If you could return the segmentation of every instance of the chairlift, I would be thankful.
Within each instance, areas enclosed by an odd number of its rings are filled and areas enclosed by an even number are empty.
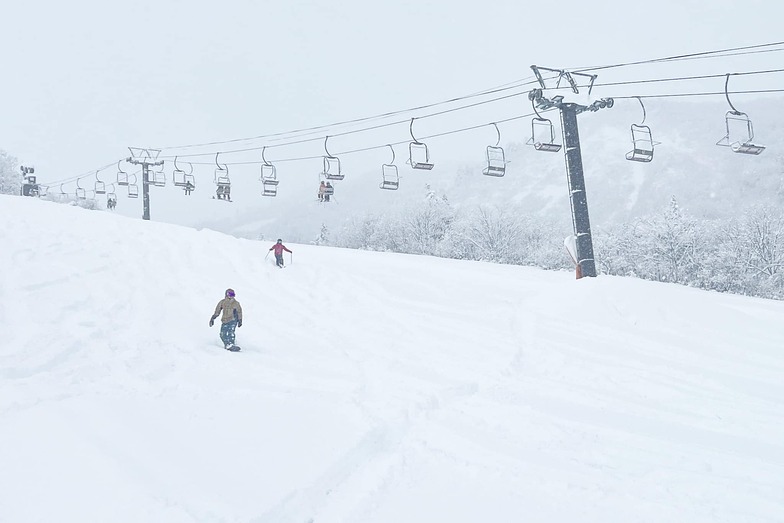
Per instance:
[[[412,118],[410,124],[410,134],[412,138],[412,142],[409,143],[409,158],[407,162],[413,169],[428,170],[433,170],[434,165],[430,160],[428,148],[426,144],[418,141],[413,133],[413,125],[415,118]]]
[[[162,187],[166,185],[166,177],[165,173],[163,169],[163,165],[161,165],[159,170],[152,169],[148,170],[148,185]]]
[[[39,185],[39,197],[46,197],[48,194],[49,187],[45,185]]]
[[[130,177],[127,184],[128,194],[126,195],[130,198],[138,198],[139,190],[137,182],[137,178],[135,174],[131,174],[134,182],[130,183]]]
[[[643,113],[642,121],[638,124],[631,124],[631,134],[633,145],[633,150],[628,152],[625,156],[627,160],[647,163],[652,161],[654,152],[654,146],[659,144],[653,141],[650,127],[644,124],[646,117],[646,111],[643,103],[640,97],[636,97],[641,105]]]
[[[111,190],[106,192],[106,196],[107,200],[111,199],[116,201],[117,200],[117,196],[115,192],[114,184],[110,184],[111,188]]]
[[[177,156],[175,156],[174,163],[174,169],[172,173],[172,181],[174,186],[179,187],[185,187],[188,183],[188,174],[191,174],[193,171],[193,165],[189,163],[188,164],[190,168],[189,173],[179,167],[177,160]]]
[[[262,183],[262,196],[275,197],[277,193],[277,188],[279,181],[277,178],[275,166],[266,160],[264,153],[265,153],[266,145],[262,150],[262,163],[260,171],[260,180]]]
[[[727,73],[725,83],[725,96],[731,109],[725,115],[726,135],[717,142],[716,145],[728,147],[735,153],[758,155],[765,150],[765,146],[753,143],[754,135],[753,126],[751,121],[747,114],[737,110],[730,100],[728,93],[728,84],[731,73]]]
[[[395,152],[393,146],[389,144],[388,145],[392,152],[392,161],[388,164],[382,164],[382,180],[379,188],[386,190],[397,190],[399,187],[399,180],[398,167],[394,164],[395,158]]]
[[[561,144],[556,143],[554,127],[551,121],[541,116],[537,109],[536,104],[537,94],[541,94],[541,90],[535,90],[528,94],[533,108],[536,115],[532,120],[532,136],[525,144],[533,145],[536,150],[546,152],[558,152],[561,148]]]
[[[326,154],[323,158],[323,169],[321,173],[321,176],[328,180],[334,180],[338,181],[344,179],[345,174],[341,172],[341,166],[339,158],[330,153],[327,148],[327,142],[330,136],[326,136],[324,146]]]
[[[214,172],[214,182],[218,185],[230,185],[229,170],[226,164],[222,165],[218,163],[218,157],[220,153],[218,151],[215,161],[217,166]]]
[[[506,163],[504,149],[500,145],[501,136],[497,124],[493,123],[497,133],[497,140],[495,146],[487,146],[486,153],[487,163],[487,167],[482,171],[484,175],[496,177],[501,177],[505,175]]]
[[[61,182],[60,187],[60,194],[59,192],[58,197],[60,200],[64,200],[67,199],[68,195],[64,192],[63,188],[63,184]]]
[[[117,185],[125,186],[129,185],[129,177],[128,173],[122,170],[121,165],[122,160],[118,161]]]
[[[536,150],[546,152],[559,152],[562,145],[555,142],[554,126],[551,121],[545,118],[537,117],[532,118],[532,136],[526,144],[533,145]]]
[[[231,201],[230,193],[231,189],[231,184],[229,176],[229,170],[226,164],[221,165],[218,161],[218,159],[220,152],[218,152],[215,159],[216,167],[214,174],[214,183],[217,185],[216,192],[217,199]]]
[[[81,179],[77,178],[76,183],[77,183],[77,187],[75,193],[77,198],[82,200],[86,199],[86,190],[80,186],[80,180]]]
[[[182,187],[184,190],[186,195],[189,195],[195,188],[195,177],[193,174],[193,164],[188,163],[189,168],[188,172],[180,168],[177,162],[177,158],[175,155],[174,168],[172,175],[172,180],[175,187]]]
[[[104,182],[100,180],[98,175],[100,171],[96,171],[95,175],[96,177],[96,181],[94,186],[94,190],[95,194],[105,194],[106,192],[106,187]]]

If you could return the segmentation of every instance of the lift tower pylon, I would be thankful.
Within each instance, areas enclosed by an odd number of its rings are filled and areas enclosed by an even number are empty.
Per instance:
[[[565,79],[574,93],[579,95],[579,87],[576,77],[585,77],[589,79],[588,95],[597,76],[540,67],[531,66],[542,88],[535,89],[528,94],[535,109],[547,110],[555,108],[559,110],[563,137],[563,147],[566,167],[574,235],[576,239],[577,277],[593,277],[597,275],[593,249],[585,183],[577,120],[577,116],[583,112],[589,111],[594,112],[600,109],[613,107],[614,102],[612,98],[606,98],[595,101],[589,105],[565,102],[563,96],[544,97],[543,90],[548,89],[541,71],[558,73],[556,88],[560,87],[561,80]]]

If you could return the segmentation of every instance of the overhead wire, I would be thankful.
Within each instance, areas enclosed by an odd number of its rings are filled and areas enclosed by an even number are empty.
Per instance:
[[[576,72],[592,72],[602,70],[638,65],[668,62],[692,59],[699,59],[711,56],[719,57],[744,55],[780,51],[784,49],[764,50],[762,48],[784,45],[784,41],[774,42],[716,50],[698,52],[644,60],[596,66],[574,68],[569,71]],[[747,51],[747,50],[757,49],[757,51],[735,53],[737,51]],[[721,54],[723,53],[732,53],[734,54]]]
[[[528,91],[509,94],[491,99],[439,111],[415,117],[416,120],[420,120],[450,113],[473,107],[521,96],[526,95]],[[218,151],[224,154],[247,152],[261,150],[264,148],[271,148],[280,147],[323,140],[324,135],[312,138],[306,138],[290,140],[283,143],[276,143],[239,149]],[[402,124],[410,122],[410,118],[394,121],[342,132],[332,133],[328,135],[331,137],[345,136]],[[216,151],[174,155],[172,154],[159,156],[163,158],[183,157],[182,158],[214,155]]]
[[[469,99],[498,93],[521,87],[525,85],[532,85],[537,82],[529,76],[529,78],[476,92],[466,95],[428,104],[400,110],[392,111],[371,116],[353,119],[327,124],[281,132],[227,140],[190,144],[174,146],[158,147],[159,150],[182,149],[220,145],[248,141],[285,137],[291,135],[314,132],[381,119],[390,118],[398,115],[449,104]],[[167,155],[171,157],[175,155]]]
[[[497,93],[536,83],[530,77],[525,78],[480,91],[442,101],[390,112],[332,123],[287,131],[233,139],[180,145],[174,146],[158,147],[162,150],[183,149],[213,146],[260,140],[276,140],[280,138],[293,137],[305,133],[312,133],[375,120],[388,118],[399,115],[452,103],[476,97]],[[755,54],[765,52],[779,51],[784,49],[763,49],[779,45],[784,45],[784,41],[744,46],[684,54],[638,61],[570,69],[574,72],[596,71],[600,70],[637,65],[677,61],[691,59],[699,59],[711,57],[735,56],[741,54]],[[170,157],[175,155],[166,155]]]
[[[345,126],[386,119],[399,115],[508,91],[537,83],[529,77],[480,91],[442,101],[390,112],[328,124],[275,133],[235,139],[165,147],[159,149],[165,150],[195,148],[267,139],[271,142],[283,142],[232,150],[160,156],[164,158],[208,156],[206,155],[240,153],[315,141],[323,139],[323,134],[313,138],[303,138],[308,135]],[[698,52],[644,60],[572,69],[573,73],[595,71],[638,65],[764,53],[784,51],[784,48],[768,49],[772,47],[784,45],[784,41]],[[593,87],[606,87],[707,79],[723,77],[729,74],[736,76],[781,73],[784,69],[769,69],[756,71],[625,81],[597,83]],[[416,119],[425,119],[523,95],[525,91],[493,98],[414,117]],[[670,93],[644,95],[612,96],[617,99],[640,98],[657,98],[726,95],[725,91],[710,92]],[[328,136],[345,136],[410,122],[410,118],[356,129],[332,133]],[[71,183],[103,171],[118,163],[115,161],[83,174],[44,184],[49,187]],[[533,116],[529,114],[421,137],[428,139],[479,128],[495,123],[500,123]],[[732,91],[728,94],[759,94],[784,92],[784,89],[759,89],[755,90]],[[345,151],[338,154],[349,154],[386,147],[386,143],[380,145]],[[320,158],[322,155],[277,159],[276,163]],[[260,164],[260,161],[228,163],[226,165]],[[404,139],[391,145],[398,145],[409,142]],[[199,165],[206,165],[200,162],[190,162]]]

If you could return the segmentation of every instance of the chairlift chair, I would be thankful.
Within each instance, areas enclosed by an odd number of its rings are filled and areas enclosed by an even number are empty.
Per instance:
[[[537,116],[532,119],[532,135],[526,144],[533,145],[536,150],[546,152],[559,152],[562,145],[555,142],[555,137],[554,126],[550,120]]]
[[[124,186],[129,185],[129,175],[127,172],[123,171],[120,165],[121,161],[122,160],[118,161],[118,162],[117,185]]]
[[[338,157],[330,156],[323,156],[323,170],[321,174],[326,180],[344,180],[345,174],[341,172],[341,165]]]
[[[172,173],[172,182],[175,187],[183,187],[187,185],[186,178],[187,173],[181,169],[175,168]]]
[[[716,143],[717,145],[730,147],[733,152],[743,154],[758,155],[765,150],[765,146],[753,143],[754,134],[753,129],[753,125],[747,114],[739,111],[728,111],[725,116],[726,130],[726,135]]]
[[[155,186],[162,187],[166,185],[166,176],[163,170],[163,166],[161,166],[160,170],[157,171],[153,169],[148,171],[148,184]]]
[[[434,164],[430,161],[429,150],[426,144],[417,140],[413,133],[413,125],[415,118],[412,118],[409,127],[412,140],[409,144],[409,158],[407,162],[413,169],[426,170],[433,170]]]
[[[274,165],[267,163],[261,165],[261,173],[260,178],[262,182],[262,195],[264,196],[275,197],[277,193],[277,188],[279,181],[276,175],[276,169]]]
[[[650,127],[646,125],[631,124],[631,133],[633,145],[633,150],[628,152],[625,156],[627,160],[647,163],[652,161],[654,153],[654,148],[655,142],[653,141]]]
[[[386,190],[397,190],[399,187],[399,178],[398,169],[396,165],[392,164],[382,164],[382,181],[379,188]]]
[[[217,152],[215,162],[217,167],[214,172],[214,181],[217,186],[216,192],[219,199],[230,200],[231,182],[230,182],[228,166],[219,164],[218,159],[220,152]]]
[[[277,181],[272,181],[266,180],[262,182],[262,196],[273,197],[277,196]]]
[[[215,171],[215,175],[214,180],[217,185],[230,185],[229,173],[227,168],[217,168]]]
[[[382,164],[382,181],[379,187],[385,190],[397,190],[399,187],[399,180],[398,167],[394,164],[395,158],[395,151],[391,144],[386,145],[389,147],[392,153],[392,161],[388,164]]]
[[[86,199],[86,190],[79,185],[81,179],[77,179],[77,187],[75,193],[77,198],[82,200]]]
[[[184,186],[187,190],[191,190],[191,191],[195,190],[196,183],[195,176],[194,174],[190,173],[186,173],[184,177]]]
[[[725,114],[726,135],[715,144],[728,147],[735,153],[745,154],[758,155],[765,150],[765,146],[753,143],[754,135],[753,126],[751,121],[747,114],[737,110],[730,100],[728,92],[728,85],[729,79],[732,73],[727,73],[725,81],[725,97],[731,109]]]
[[[409,160],[407,161],[413,169],[428,170],[433,170],[434,164],[430,161],[428,148],[426,144],[419,142],[409,142]]]
[[[96,171],[96,180],[94,186],[94,191],[96,195],[99,194],[105,194],[106,192],[106,186],[104,182],[99,179],[99,171]]]
[[[341,166],[339,158],[331,154],[327,147],[327,143],[330,136],[326,136],[324,144],[325,154],[323,157],[323,167],[320,176],[328,180],[332,180],[339,181],[345,179],[345,175],[341,170]]]
[[[488,146],[486,151],[487,163],[487,167],[482,171],[484,175],[496,177],[501,177],[505,175],[506,164],[505,155],[503,148],[496,146]]]
[[[647,113],[641,97],[636,97],[641,106],[642,112],[642,119],[640,123],[631,125],[631,134],[633,146],[633,150],[628,152],[625,156],[627,160],[639,162],[651,162],[653,158],[654,148],[659,143],[653,141],[650,127],[644,124],[646,119]]]
[[[138,184],[137,183],[137,179],[135,175],[131,175],[133,176],[133,181],[131,184],[129,179],[127,185],[128,194],[126,195],[130,198],[138,198],[139,192]]]
[[[495,145],[488,146],[486,150],[487,167],[482,171],[484,175],[499,177],[504,176],[506,167],[505,153],[502,147],[500,147],[501,135],[500,130],[496,123],[491,123],[497,132],[497,140]]]

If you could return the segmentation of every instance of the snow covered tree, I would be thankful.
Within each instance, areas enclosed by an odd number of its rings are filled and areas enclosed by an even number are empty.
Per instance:
[[[455,217],[455,211],[445,197],[429,193],[424,204],[415,208],[409,213],[405,223],[408,241],[408,252],[433,255],[437,254],[440,244],[445,238]]]
[[[480,206],[470,216],[468,225],[463,232],[463,236],[470,245],[473,259],[491,261],[502,263],[519,263],[523,256],[524,248],[522,244],[523,229],[519,215],[513,211],[498,207],[492,208],[485,206]]]
[[[668,207],[663,214],[652,219],[643,221],[638,228],[640,236],[641,245],[646,246],[643,257],[645,261],[643,267],[655,280],[687,283],[689,278],[693,275],[701,257],[698,252],[699,242],[695,220],[687,217],[682,213],[675,197],[673,196]]]
[[[322,223],[319,235],[313,242],[314,245],[329,245],[329,230],[326,224]]]
[[[18,195],[20,194],[22,178],[18,166],[18,160],[4,151],[0,149],[0,194],[9,194]]]

